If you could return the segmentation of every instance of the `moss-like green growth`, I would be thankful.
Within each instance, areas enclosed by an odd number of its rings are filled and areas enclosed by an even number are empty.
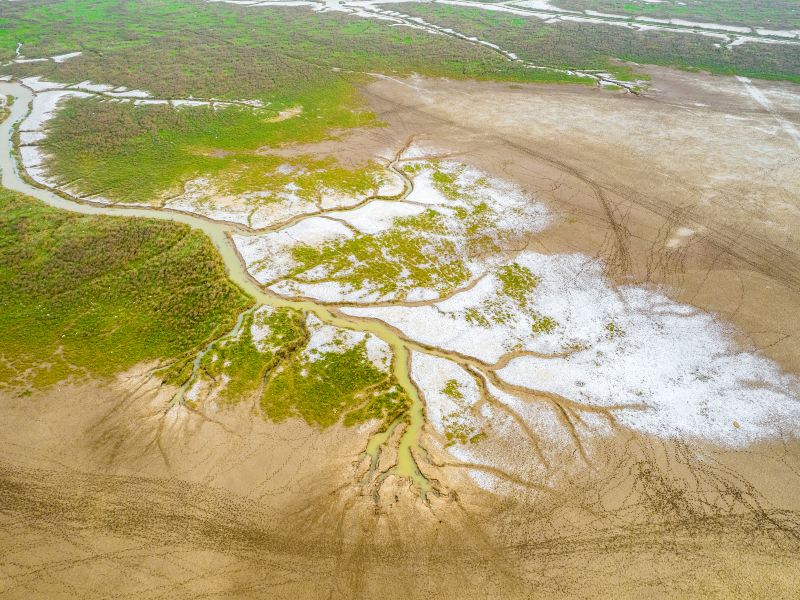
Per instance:
[[[310,424],[325,428],[344,418],[344,425],[351,425],[371,419],[380,419],[387,425],[401,416],[408,408],[410,400],[405,392],[389,374],[372,364],[367,355],[365,342],[363,341],[342,351],[329,351],[320,353],[311,360],[306,357],[298,357],[281,365],[269,379],[261,397],[261,408],[266,416],[276,421],[281,421],[291,417],[300,417]]]
[[[486,437],[485,432],[480,432],[472,417],[469,406],[466,402],[464,394],[458,381],[454,379],[449,379],[440,392],[449,397],[458,406],[457,410],[443,416],[444,434],[447,441],[445,447],[457,444],[476,443]]]
[[[296,281],[312,283],[320,279],[304,280],[301,274],[319,267],[324,267],[324,280],[332,280],[359,291],[376,292],[380,295],[403,299],[410,290],[417,288],[431,289],[443,295],[465,283],[470,276],[470,272],[454,241],[449,237],[445,217],[435,210],[429,209],[418,215],[396,219],[390,229],[377,234],[367,234],[330,241],[317,247],[299,246],[292,249],[292,256],[297,265],[288,276]]]
[[[255,202],[274,202],[276,194],[293,182],[298,197],[314,202],[326,189],[350,194],[376,189],[382,181],[383,171],[373,163],[357,169],[344,169],[332,159],[317,160],[304,156],[287,159],[265,153],[270,148],[286,142],[310,142],[324,139],[330,130],[376,125],[374,115],[354,110],[354,91],[346,86],[333,86],[324,100],[313,95],[295,100],[304,103],[303,112],[289,119],[274,121],[274,110],[233,106],[222,109],[202,106],[136,105],[131,103],[103,102],[93,99],[71,99],[50,123],[48,138],[40,144],[52,158],[47,168],[53,178],[74,182],[72,187],[86,194],[101,194],[115,201],[150,201],[180,193],[188,180],[203,176],[207,196],[253,193]]]
[[[508,265],[502,266],[497,272],[497,277],[501,284],[502,293],[509,297],[521,307],[527,306],[531,292],[536,288],[541,279],[528,268],[515,262]]]
[[[107,376],[145,361],[164,361],[193,353],[232,327],[238,314],[252,301],[227,278],[223,264],[208,238],[184,225],[150,220],[86,216],[54,210],[22,195],[0,189],[0,385],[19,388],[45,386],[67,378],[91,375]]]
[[[620,337],[625,335],[624,330],[613,321],[609,321],[605,326],[605,330],[607,331],[607,336],[612,339],[616,337]]]
[[[327,427],[341,421],[346,427],[374,419],[382,422],[384,428],[399,418],[408,410],[410,399],[389,371],[372,363],[367,355],[366,338],[354,344],[348,344],[344,330],[335,335],[329,347],[305,351],[310,338],[304,315],[296,310],[264,306],[253,312],[247,312],[234,332],[212,344],[202,356],[195,383],[217,402],[232,404],[247,400],[256,401],[264,417],[278,422],[291,418],[299,418],[316,427]]]

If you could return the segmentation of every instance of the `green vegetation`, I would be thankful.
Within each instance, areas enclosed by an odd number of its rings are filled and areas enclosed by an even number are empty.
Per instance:
[[[555,0],[551,3],[564,9],[579,10],[589,9],[629,16],[644,16],[660,18],[680,18],[705,22],[751,26],[759,26],[778,29],[790,29],[800,27],[800,4],[795,0],[663,0],[659,2],[650,2],[643,0]]]
[[[474,8],[437,4],[406,3],[386,6],[410,15],[418,16],[438,25],[452,28],[464,34],[489,40],[516,54],[521,58],[542,66],[606,70],[623,79],[629,79],[634,76],[629,67],[619,65],[614,59],[646,64],[652,64],[707,71],[720,74],[735,74],[767,79],[781,79],[800,82],[800,45],[746,43],[731,49],[719,45],[720,39],[699,35],[654,31],[641,32],[619,26],[570,22],[547,23],[535,18],[520,18],[513,15]]]
[[[464,317],[468,323],[482,327],[489,327],[496,324],[506,324],[522,316],[530,322],[532,334],[551,333],[559,324],[550,317],[542,315],[530,306],[531,295],[539,283],[541,279],[526,267],[515,262],[501,267],[496,272],[496,276],[500,284],[500,288],[495,296],[485,301],[480,308],[472,307],[464,311]]]
[[[84,54],[64,62],[23,63],[5,67],[16,76],[35,75],[69,84],[87,80],[145,90],[160,98],[210,98],[234,100],[260,100],[265,106],[259,109],[233,107],[221,110],[204,107],[137,106],[127,103],[72,100],[53,122],[46,146],[52,158],[51,177],[70,181],[83,194],[100,194],[113,200],[148,201],[180,192],[180,185],[195,176],[223,177],[222,187],[241,180],[242,172],[254,186],[253,173],[262,173],[261,182],[266,181],[275,161],[255,154],[258,148],[323,140],[351,128],[378,125],[373,114],[363,111],[357,86],[366,80],[364,73],[377,72],[517,81],[587,81],[569,76],[527,69],[509,61],[489,49],[407,28],[388,27],[385,23],[337,13],[320,14],[304,8],[253,8],[194,0],[71,0],[55,1],[33,0],[22,3],[0,3],[0,60],[11,58],[18,41],[29,58],[79,50]],[[241,192],[264,192],[266,184],[259,185]],[[353,182],[338,180],[345,190]]]
[[[0,124],[6,119],[10,112],[11,107],[13,103],[13,96],[0,96]]]
[[[541,279],[533,273],[530,269],[517,263],[511,263],[500,268],[497,273],[497,277],[501,284],[502,293],[512,299],[521,307],[527,306],[530,293],[536,288]]]
[[[605,326],[606,331],[609,338],[613,338],[623,336],[626,334],[622,328],[612,321],[609,321]]]
[[[267,375],[271,371],[283,360],[299,351],[307,340],[307,336],[300,313],[287,309],[279,309],[266,312],[249,313],[244,317],[237,337],[221,339],[213,344],[203,356],[199,367],[204,377],[214,382],[226,382],[219,388],[218,400],[233,403],[243,400],[258,391]],[[265,338],[257,341],[253,337],[253,324],[267,331]]]
[[[268,381],[261,399],[261,408],[266,416],[277,422],[296,415],[312,425],[324,427],[334,424],[343,416],[343,424],[350,426],[373,418],[381,419],[386,427],[407,411],[410,401],[405,392],[390,375],[372,364],[367,355],[364,341],[354,346],[337,351],[324,352],[310,360],[302,357],[288,363]]]
[[[207,107],[181,107],[177,109],[163,105],[137,106],[131,103],[112,103],[89,99],[71,99],[51,122],[48,137],[41,145],[53,159],[49,166],[51,174],[72,182],[74,187],[87,194],[100,193],[114,200],[143,201],[181,193],[185,182],[199,176],[210,179],[203,186],[208,195],[259,193],[253,203],[275,202],[275,195],[291,182],[297,187],[297,196],[315,202],[325,189],[354,194],[376,189],[383,179],[382,170],[374,163],[355,169],[343,169],[333,159],[317,160],[304,156],[289,159],[267,154],[262,149],[288,142],[309,142],[324,139],[330,126],[340,129],[376,124],[371,114],[341,108],[353,106],[352,89],[340,83],[329,89],[330,96],[324,100],[314,97],[304,98],[304,111],[292,118],[276,121],[273,110],[233,107],[218,109]]]
[[[458,410],[449,413],[443,417],[444,431],[446,441],[445,448],[457,444],[477,443],[487,435],[481,431],[470,421],[473,421],[469,406],[465,401],[465,397],[457,380],[449,379],[441,391],[458,405]]]
[[[208,238],[184,225],[149,220],[83,216],[54,210],[22,195],[0,189],[0,385],[23,389],[44,386],[72,377],[107,376],[145,361],[165,362],[176,357],[191,355],[211,340],[232,328],[237,316],[252,300],[227,279],[223,264]]]
[[[324,90],[335,80],[353,81],[353,75],[344,71],[397,73],[519,81],[575,80],[565,75],[534,72],[504,59],[490,49],[404,27],[390,27],[384,22],[337,13],[318,13],[305,8],[250,7],[190,0],[65,0],[61,1],[31,0],[21,3],[0,4],[0,60],[12,59],[17,41],[22,42],[25,55],[30,59],[83,49],[84,55],[61,64],[48,63],[17,65],[17,72],[30,72],[74,83],[86,79],[145,89],[160,96],[185,97],[260,98],[285,107],[311,90]]]
[[[484,262],[518,238],[519,232],[500,223],[499,215],[487,201],[491,191],[490,182],[472,173],[466,175],[467,167],[445,163],[419,162],[404,165],[403,169],[410,177],[428,173],[434,186],[448,202],[446,209],[429,208],[417,215],[395,219],[390,228],[375,234],[360,234],[347,238],[338,238],[316,246],[298,245],[291,250],[295,265],[284,278],[296,284],[310,284],[335,281],[348,291],[355,291],[385,299],[406,300],[410,291],[424,289],[444,297],[467,283],[473,275],[469,260]],[[509,266],[510,272],[501,271],[506,287],[524,307],[523,291],[530,291],[538,280],[526,280]],[[499,300],[493,318],[510,318],[514,308]],[[519,212],[521,220],[526,218],[525,207],[507,207],[502,210]],[[467,317],[480,319],[473,310]]]
[[[292,256],[297,265],[289,275],[289,279],[302,283],[313,283],[319,279],[303,279],[302,274],[312,269],[324,267],[324,280],[333,280],[354,290],[402,299],[414,288],[431,289],[443,296],[466,282],[471,274],[447,226],[446,217],[431,208],[418,215],[396,219],[390,229],[376,234],[363,234],[350,238],[333,240],[316,247],[298,245],[292,249]]]
[[[245,315],[235,334],[221,339],[211,345],[200,361],[199,382],[216,401],[231,404],[251,399],[256,401],[265,417],[275,421],[297,417],[316,427],[327,427],[341,421],[347,427],[373,419],[382,421],[384,428],[407,412],[410,399],[391,373],[373,364],[367,355],[365,339],[349,345],[344,336],[336,336],[333,349],[305,351],[310,335],[302,313],[291,309],[264,306]]]

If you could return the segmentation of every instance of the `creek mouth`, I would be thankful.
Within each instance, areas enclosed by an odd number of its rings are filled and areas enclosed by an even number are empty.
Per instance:
[[[29,114],[34,95],[30,89],[16,82],[0,82],[0,94],[14,98],[9,114],[0,127],[0,171],[4,188],[31,196],[54,208],[87,215],[155,219],[185,224],[206,234],[221,255],[229,278],[256,301],[249,311],[265,304],[274,308],[287,308],[313,314],[326,324],[345,329],[372,334],[387,343],[393,352],[392,371],[399,385],[403,387],[411,401],[408,412],[384,431],[374,434],[366,446],[364,452],[371,465],[369,477],[376,476],[374,483],[379,486],[388,474],[410,481],[423,497],[435,489],[418,467],[416,455],[424,452],[420,440],[425,417],[422,399],[410,376],[410,355],[405,343],[396,332],[379,321],[334,313],[331,307],[306,299],[289,299],[264,289],[249,273],[231,238],[233,233],[253,234],[249,229],[187,213],[153,207],[138,207],[92,204],[72,199],[45,188],[33,186],[21,175],[14,142],[14,127]],[[378,476],[374,469],[381,451],[398,427],[403,428],[397,444],[395,464]]]

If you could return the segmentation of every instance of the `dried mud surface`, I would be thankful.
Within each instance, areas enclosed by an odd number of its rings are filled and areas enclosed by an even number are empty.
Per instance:
[[[3,396],[0,409],[0,597],[275,598],[484,598],[793,597],[800,580],[800,444],[790,434],[733,451],[694,440],[663,440],[623,430],[586,441],[589,459],[575,455],[552,467],[547,485],[521,479],[519,494],[504,497],[484,492],[440,449],[420,461],[420,468],[445,491],[424,501],[404,480],[390,477],[377,495],[360,485],[367,432],[337,426],[320,432],[297,421],[279,425],[266,422],[249,407],[164,410],[174,390],[160,387],[148,374],[153,365],[120,375],[115,381],[64,385],[32,397]],[[572,88],[385,78],[366,86],[363,93],[387,127],[360,132],[313,151],[366,159],[409,139],[521,186],[555,212],[555,224],[533,238],[533,249],[547,253],[582,252],[602,259],[613,281],[664,287],[673,299],[716,314],[742,331],[741,345],[775,359],[786,372],[800,374],[800,210],[800,150],[785,125],[800,127],[800,91],[791,85],[754,82],[771,103],[771,112],[758,103],[740,80],[654,70],[651,90],[643,97]]]

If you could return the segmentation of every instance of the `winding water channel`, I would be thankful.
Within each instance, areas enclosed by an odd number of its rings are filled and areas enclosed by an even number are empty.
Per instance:
[[[394,355],[393,370],[399,384],[403,386],[411,399],[411,406],[397,448],[397,462],[388,473],[411,480],[425,493],[431,489],[430,483],[420,472],[413,453],[421,450],[419,444],[424,418],[424,410],[421,398],[410,377],[410,357],[408,347],[394,331],[377,321],[334,314],[328,307],[308,300],[300,301],[287,299],[262,288],[248,272],[230,237],[232,233],[242,231],[236,225],[213,221],[199,216],[152,207],[138,207],[92,204],[63,197],[50,190],[32,186],[20,174],[13,141],[14,126],[28,116],[33,98],[33,91],[17,82],[0,82],[0,94],[11,97],[14,101],[8,117],[0,126],[0,169],[3,187],[34,197],[52,207],[82,214],[156,219],[182,223],[204,232],[212,241],[221,255],[230,278],[256,300],[256,304],[291,308],[315,314],[322,321],[333,326],[374,334],[391,346]],[[366,448],[373,470],[377,464],[378,455],[386,441],[400,425],[399,421],[383,432],[373,435]]]

